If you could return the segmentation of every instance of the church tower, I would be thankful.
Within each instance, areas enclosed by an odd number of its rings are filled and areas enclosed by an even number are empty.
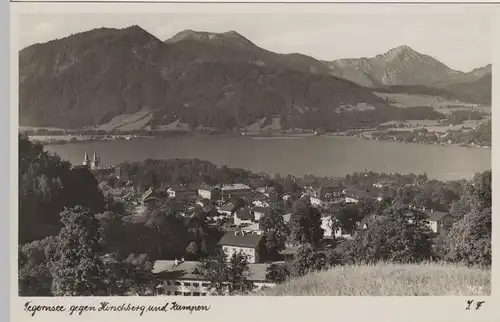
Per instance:
[[[90,163],[87,152],[85,152],[84,160],[83,161],[82,165],[87,166],[89,166],[89,161]]]
[[[92,164],[91,168],[94,169],[99,169],[100,158],[99,158],[95,152],[94,151],[93,161],[92,159]]]

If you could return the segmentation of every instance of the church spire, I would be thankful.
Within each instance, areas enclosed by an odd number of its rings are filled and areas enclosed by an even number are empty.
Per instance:
[[[85,166],[88,166],[89,165],[89,161],[88,154],[89,153],[85,152],[84,159],[82,164]]]
[[[92,169],[99,169],[99,164],[100,162],[99,158],[95,152],[94,153],[92,163]]]

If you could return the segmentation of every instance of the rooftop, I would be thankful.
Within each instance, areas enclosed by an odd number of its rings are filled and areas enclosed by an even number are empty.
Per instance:
[[[360,198],[373,198],[378,197],[378,193],[373,191],[372,192],[355,189],[348,189],[345,191],[345,195],[349,197]]]
[[[196,261],[188,261],[180,262],[176,267],[174,264],[174,260],[158,260],[154,262],[153,273],[161,276],[158,277],[171,278],[178,278],[202,280],[204,279],[201,275],[197,274],[196,269],[200,263]],[[248,279],[255,282],[261,282],[266,281],[266,275],[267,267],[271,264],[263,263],[257,263],[253,264],[251,262],[248,266],[249,270]]]
[[[234,210],[235,206],[232,202],[228,202],[224,204],[219,208],[220,211],[224,211],[231,212]]]
[[[249,220],[253,219],[252,213],[251,212],[249,208],[245,207],[246,208],[242,208],[236,211],[236,215],[239,219],[244,220]]]
[[[221,190],[223,191],[238,190],[244,190],[251,189],[250,187],[244,184],[238,183],[236,184],[232,184],[224,185]]]
[[[196,191],[198,190],[198,186],[192,185],[182,186],[184,185],[175,185],[177,186],[172,186],[168,189],[175,191]]]
[[[222,245],[233,246],[251,248],[256,248],[260,243],[264,235],[245,234],[247,235],[237,235],[233,232],[227,232],[217,244]]]

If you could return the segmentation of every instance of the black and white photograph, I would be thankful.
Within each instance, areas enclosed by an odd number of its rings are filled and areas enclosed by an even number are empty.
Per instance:
[[[494,18],[485,7],[433,12],[433,5],[386,7],[374,5],[345,10],[340,4],[280,4],[255,4],[248,12],[238,4],[205,4],[206,12],[193,4],[177,12],[166,2],[147,12],[100,10],[96,3],[93,10],[17,13],[15,47],[18,96],[18,179],[17,284],[19,297],[153,296],[184,300],[188,297],[233,296],[490,296],[492,289],[492,84]]]

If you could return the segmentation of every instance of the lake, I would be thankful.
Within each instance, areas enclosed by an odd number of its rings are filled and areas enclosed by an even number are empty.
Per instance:
[[[364,140],[352,137],[333,137],[325,136],[282,138],[265,137],[222,137],[196,136],[194,137],[159,138],[137,140],[99,141],[47,146],[47,150],[55,153],[74,164],[81,164],[86,151],[91,158],[95,151],[101,158],[101,166],[114,165],[126,161],[141,161],[145,159],[197,158],[210,161],[216,164],[247,169],[257,172],[286,175],[290,174],[298,176],[309,174],[320,176],[344,176],[350,173],[364,171],[403,173],[427,173],[428,177],[443,180],[471,178],[474,174],[491,168],[491,149],[417,144]]]

